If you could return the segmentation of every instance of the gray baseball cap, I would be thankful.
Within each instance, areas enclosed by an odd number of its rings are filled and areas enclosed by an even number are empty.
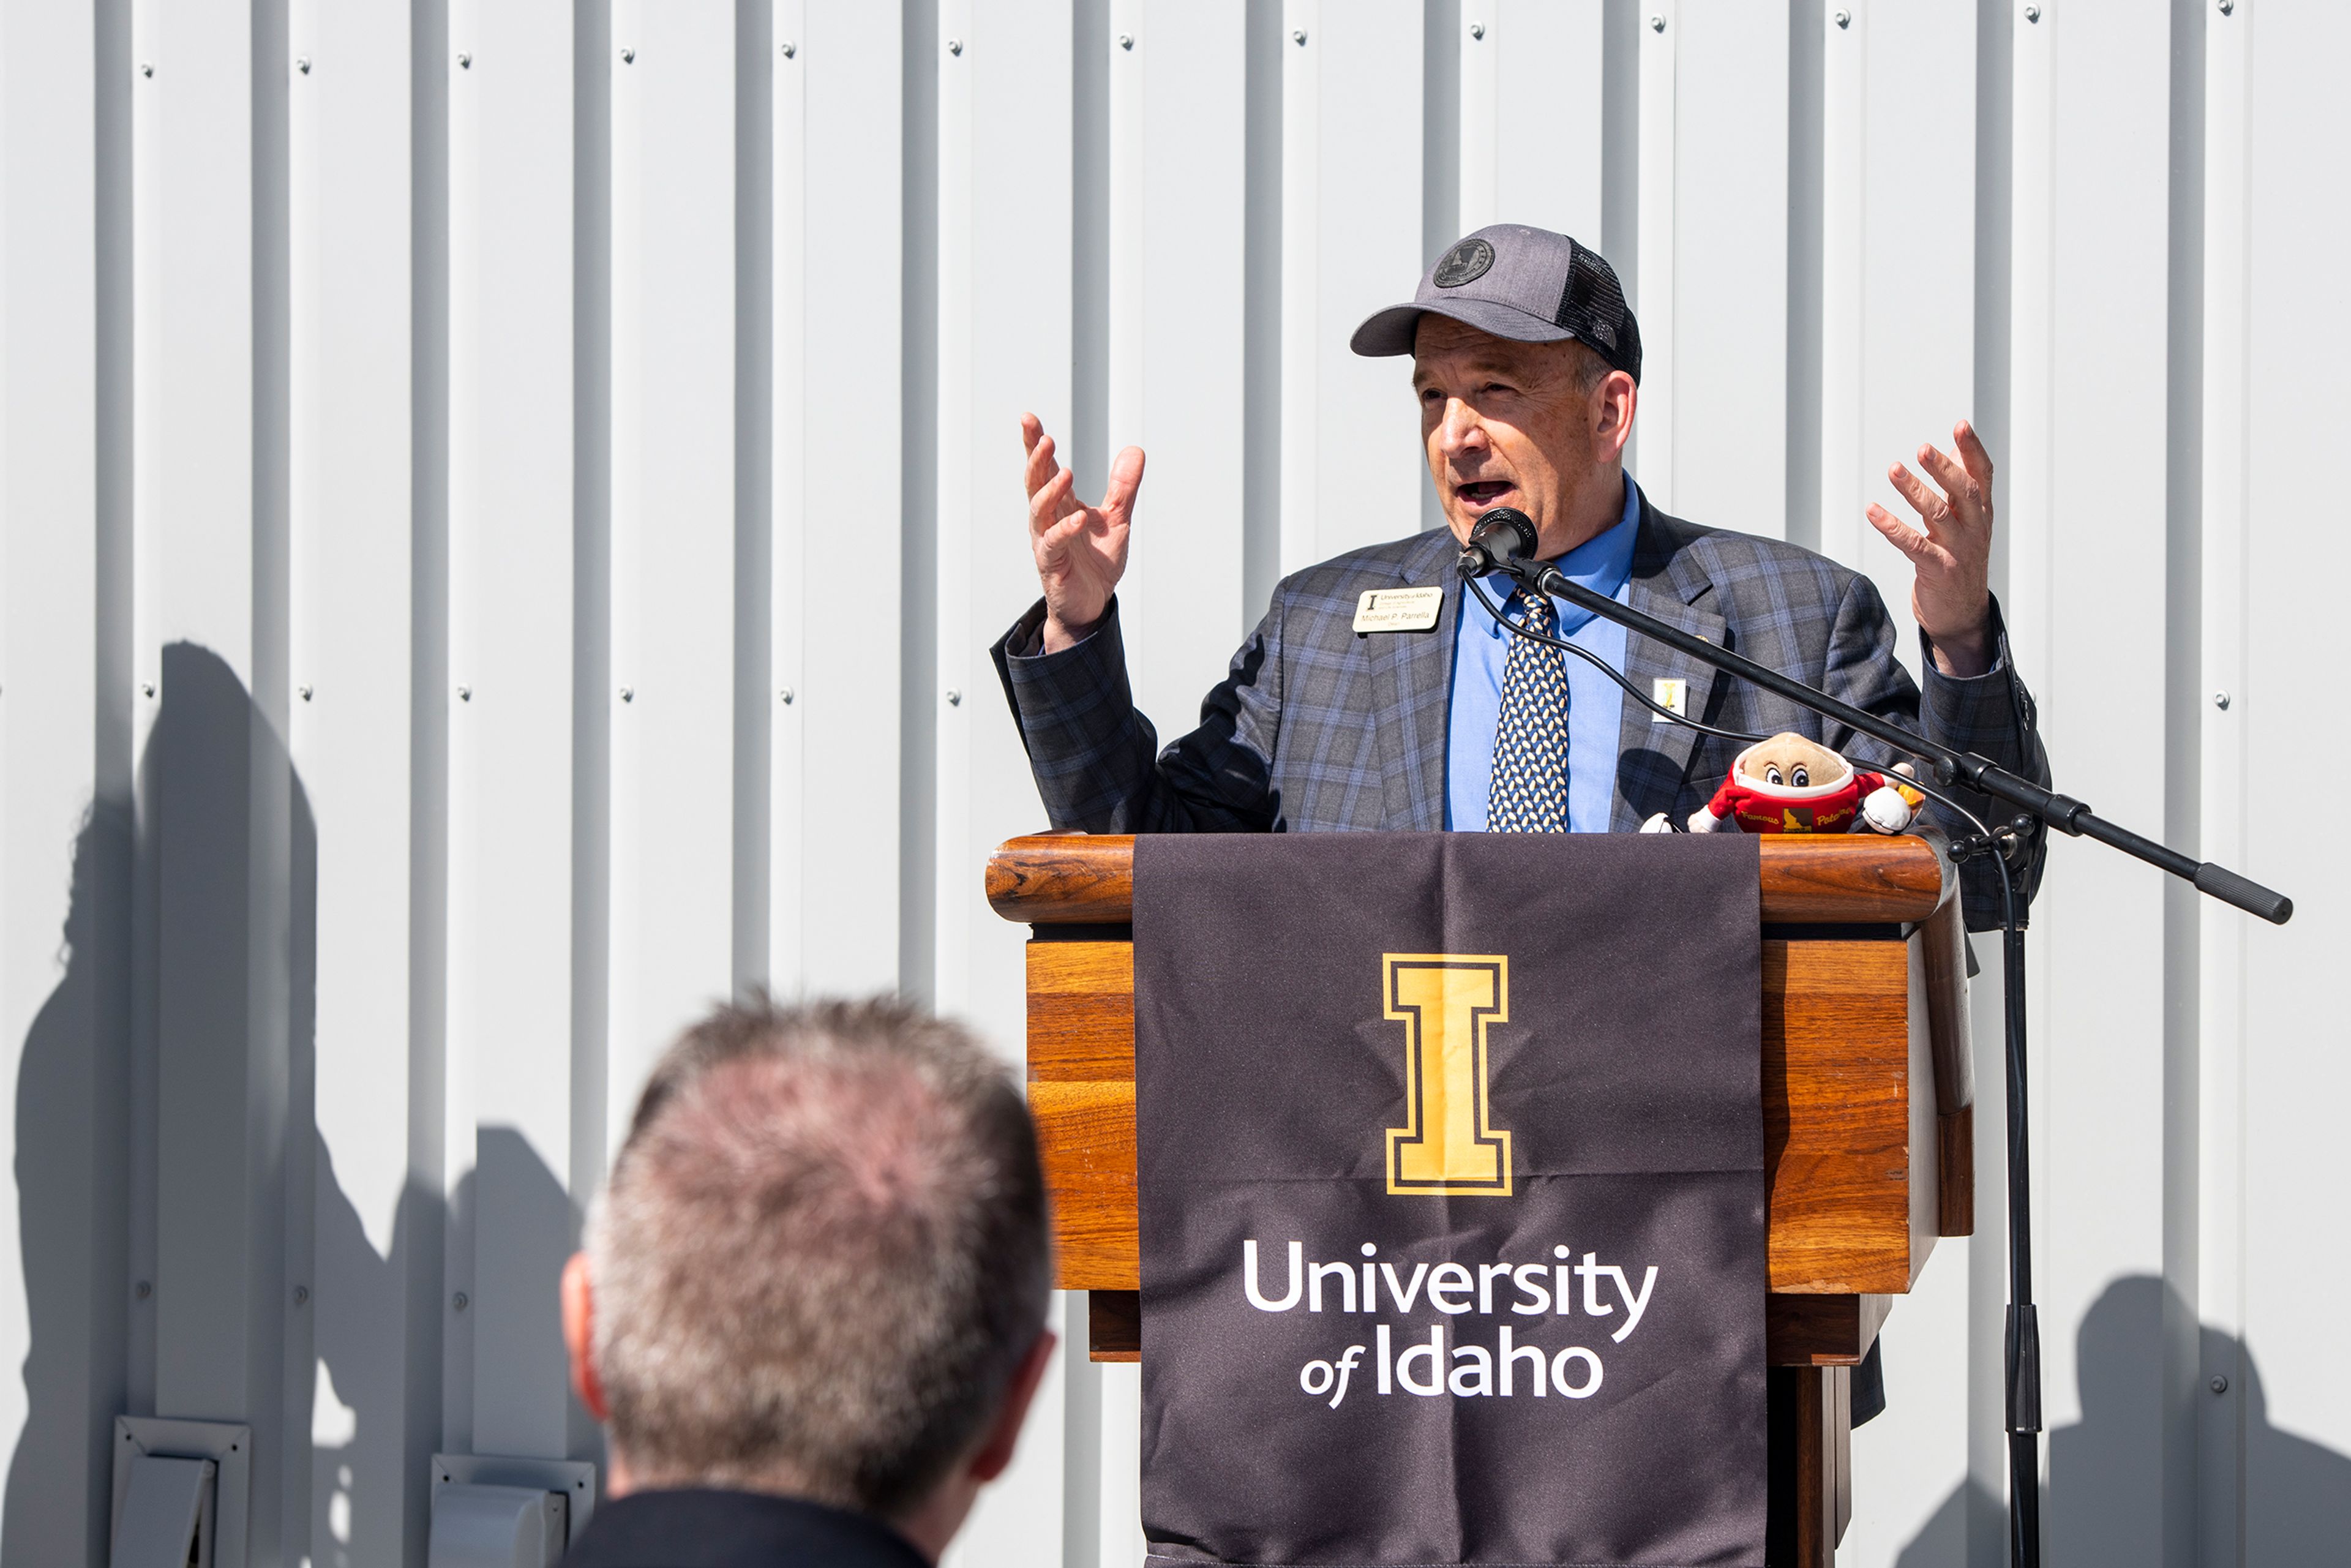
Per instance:
[[[1350,342],[1355,354],[1376,357],[1411,354],[1420,317],[1437,313],[1498,337],[1524,342],[1582,340],[1611,366],[1639,381],[1642,350],[1636,321],[1626,305],[1617,277],[1606,260],[1570,236],[1524,225],[1499,224],[1479,229],[1449,247],[1423,278],[1412,302],[1379,310],[1358,327]]]

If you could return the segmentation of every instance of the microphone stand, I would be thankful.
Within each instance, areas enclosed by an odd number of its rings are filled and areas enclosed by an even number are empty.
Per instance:
[[[1931,764],[1938,782],[2004,801],[2019,810],[2011,845],[2022,844],[2035,823],[2096,840],[2195,885],[2199,891],[2280,925],[2292,917],[2292,900],[2212,862],[2199,862],[2096,816],[2084,801],[2053,791],[1975,753],[1959,751],[1576,583],[1552,564],[1529,559],[1537,536],[1531,520],[1508,507],[1482,517],[1458,559],[1458,574],[1485,600],[1471,580],[1500,569],[1529,591],[1558,598],[1720,671],[1740,678]],[[2032,1281],[2026,1078],[2025,949],[2009,869],[1997,835],[1981,833],[1951,846],[1954,862],[1990,857],[2001,873],[2005,915],[2003,937],[2008,1229],[2011,1289],[2005,1326],[2006,1419],[2011,1463],[2010,1559],[2022,1568],[2039,1568],[2039,1435],[2042,1429],[2039,1334]],[[1497,618],[1516,634],[1535,637],[1497,612]]]

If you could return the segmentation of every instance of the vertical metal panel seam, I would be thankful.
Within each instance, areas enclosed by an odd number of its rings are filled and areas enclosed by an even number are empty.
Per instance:
[[[806,448],[805,233],[807,204],[806,110],[809,73],[816,65],[801,6],[784,0],[772,10],[768,99],[770,144],[767,156],[768,319],[764,373],[769,422],[762,444],[768,478],[761,528],[766,535],[768,630],[761,702],[768,708],[765,817],[765,949],[760,967],[776,995],[790,998],[802,988],[805,967],[806,705],[807,631],[805,522],[809,488],[803,458]]]
[[[612,434],[611,0],[585,0],[574,9],[572,178],[573,182],[573,680],[569,695],[572,716],[571,1019],[569,1169],[556,1174],[569,1193],[573,1246],[578,1243],[588,1196],[601,1185],[606,1160],[609,1082],[612,785],[611,485],[608,459]],[[568,1457],[591,1458],[601,1455],[602,1434],[576,1400],[567,1400]]]
[[[1639,52],[1641,22],[1638,0],[1603,0],[1603,177],[1601,246],[1625,288],[1629,303],[1637,313],[1644,302],[1639,298],[1639,141],[1641,124]]]
[[[1679,110],[1675,76],[1680,24],[1674,0],[1655,0],[1654,25],[1639,33],[1638,246],[1645,402],[1651,405],[1637,413],[1639,469],[1645,488],[1657,506],[1670,512],[1676,504],[1677,250],[1675,242]]]
[[[1320,383],[1314,331],[1321,315],[1317,278],[1322,266],[1317,210],[1321,197],[1321,19],[1320,0],[1284,0],[1282,23],[1288,33],[1282,56],[1280,277],[1280,421],[1285,450],[1280,470],[1278,574],[1295,572],[1318,559],[1320,485],[1313,440],[1318,425]]]
[[[1791,0],[1790,21],[1786,343],[1785,514],[1788,540],[1816,550],[1822,547],[1823,298],[1823,0]]]
[[[1997,518],[1991,569],[1991,589],[2010,603],[2008,566],[2013,521],[2003,476],[2012,456],[2012,238],[2014,214],[2014,42],[2011,7],[2001,0],[1988,0],[1978,7],[1974,421],[1997,463],[1993,495]],[[1977,1232],[1968,1245],[1970,1311],[1966,1352],[1969,1426],[1967,1547],[1969,1563],[1994,1568],[2007,1561],[2005,1522],[1998,1506],[2006,1494],[2007,1455],[2001,1431],[2004,1394],[2002,1310],[2007,1298],[2005,1207],[1992,1197],[2004,1190],[2006,1149],[1998,1115],[1976,1117]],[[1996,936],[1980,945],[1988,977],[1975,989],[1978,1103],[1989,1108],[2002,1104],[2005,1076]]]
[[[2173,0],[2170,19],[2167,356],[2165,687],[2164,841],[2196,855],[2201,819],[2201,559],[2203,458],[2204,14],[2212,0]],[[2166,879],[2163,928],[2163,1540],[2166,1568],[2188,1568],[2196,1562],[2197,1417],[2210,1396],[2203,1387],[2199,1307],[2199,1066],[2200,896],[2190,885]]]
[[[1113,193],[1110,0],[1072,0],[1072,219],[1071,322],[1072,349],[1072,391],[1070,430],[1054,434],[1062,465],[1072,472],[1080,497],[1101,495],[1107,474],[1110,447],[1112,301],[1111,222],[1119,200],[1138,200],[1135,192]]]
[[[601,603],[584,593],[574,622],[576,635],[601,622],[603,679],[574,688],[601,719],[602,830],[592,852],[601,860],[601,963],[583,949],[574,959],[575,988],[595,975],[604,1026],[591,1066],[575,1053],[574,1078],[595,1072],[605,1085],[600,1140],[614,1147],[623,1134],[638,1030],[654,978],[647,971],[651,847],[661,829],[650,821],[657,747],[648,734],[648,716],[618,696],[648,682],[660,636],[648,536],[648,479],[656,457],[648,382],[667,347],[654,340],[658,305],[650,277],[661,243],[649,225],[656,199],[648,170],[661,110],[649,78],[657,66],[633,60],[660,29],[638,0],[606,0],[601,16],[606,48],[580,54],[576,168],[584,181],[590,162],[601,161],[599,210],[583,202],[574,208],[582,255],[602,235],[601,309],[584,287],[576,295],[584,323],[593,308],[602,362],[597,366],[585,346],[575,357],[581,415],[601,402],[601,418],[594,431],[583,424],[574,443],[575,460],[598,484],[575,489],[584,520],[591,503],[602,520],[600,540],[580,528],[574,563],[584,582],[590,551],[601,556]],[[594,1178],[568,1184],[576,1207],[594,1191]],[[583,754],[575,789],[591,766]],[[632,60],[616,57],[624,39]]]
[[[1464,143],[1462,66],[1464,26],[1460,0],[1426,0],[1422,51],[1422,103],[1423,141],[1421,194],[1423,266],[1429,266],[1461,232]],[[1424,531],[1447,527],[1440,496],[1434,482],[1416,482],[1419,528]]]
[[[450,310],[448,0],[414,0],[411,13],[411,667],[410,949],[409,1173],[402,1210],[413,1216],[409,1241],[412,1270],[403,1282],[406,1364],[412,1368],[404,1421],[412,1466],[425,1443],[438,1448],[444,1437],[444,1395],[447,1383],[448,1107],[450,699],[449,498]],[[423,1542],[429,1532],[430,1481],[408,1486],[401,1502],[405,1542]]]
[[[2032,674],[2044,725],[2068,706],[2064,674],[2053,658],[2049,587],[2054,564],[2051,528],[2053,464],[2051,449],[2053,256],[2053,18],[2044,10],[2041,20],[2016,28],[2013,56],[2013,109],[2011,406],[2015,433],[2009,497],[2009,625],[2011,653]],[[2047,977],[2052,941],[2044,923],[2038,922],[2026,942],[2031,973]],[[2029,1197],[2037,1214],[2046,1216],[2051,1194],[2045,1160],[2033,1168]],[[2027,1127],[2037,1146],[2047,1148],[2046,1095],[2034,1100]],[[2036,1030],[2043,1017],[2035,997],[2027,999]]]
[[[1823,34],[1822,131],[1822,239],[1819,329],[1821,376],[1815,536],[1822,552],[1852,567],[1863,560],[1863,408],[1865,392],[1868,262],[1867,141],[1869,80],[1869,9],[1865,4],[1850,13],[1848,24]]]
[[[1242,628],[1253,625],[1268,608],[1280,569],[1283,413],[1282,369],[1283,105],[1284,41],[1280,0],[1248,0],[1244,26],[1245,86],[1245,276],[1243,397],[1244,543]]]
[[[156,860],[149,791],[141,786],[139,760],[147,727],[135,685],[141,657],[134,486],[136,342],[133,319],[135,144],[131,0],[98,0],[92,8],[95,124],[98,399],[96,479],[101,565],[100,748],[114,768],[115,792],[127,815],[131,847],[126,898],[121,1073],[127,1156],[121,1163],[125,1227],[123,1259],[126,1293],[148,1282],[150,1296],[126,1295],[122,1407],[131,1414],[153,1413],[157,1350],[152,1289],[156,1261],[155,1214],[157,1134],[153,1092],[158,1015],[154,931]]]
[[[769,667],[776,607],[773,601],[774,234],[774,113],[778,46],[772,5],[765,0],[736,0],[734,497],[735,512],[734,790],[731,976],[737,995],[768,983],[771,883],[770,758],[778,702]]]
[[[263,1554],[306,1542],[310,1508],[312,1314],[290,1311],[288,1283],[309,1275],[315,1229],[315,1040],[308,1037],[315,994],[315,836],[291,752],[291,658],[295,613],[291,503],[292,435],[290,56],[287,0],[251,0],[254,380],[252,695],[256,719],[256,804],[269,819],[259,838],[271,860],[255,878],[275,906],[266,952],[277,1049],[283,1051],[283,1079],[265,1071],[261,1083],[278,1102],[261,1113],[279,1121],[274,1200],[279,1225],[277,1264],[255,1292],[266,1308],[253,1314],[255,1335],[277,1359],[275,1410],[256,1409],[253,1546]]]
[[[921,1001],[935,996],[942,915],[936,894],[941,832],[940,711],[935,695],[941,659],[940,623],[946,586],[939,577],[939,532],[946,512],[942,423],[946,416],[942,344],[948,285],[943,274],[941,0],[903,0],[901,295],[903,305],[900,421],[904,528],[900,564],[900,789],[897,972],[901,992]]]
[[[442,1315],[443,1387],[440,1402],[440,1447],[450,1453],[470,1451],[474,1420],[476,1315],[458,1311],[458,1297],[474,1295],[478,1225],[473,1170],[479,1155],[474,1119],[478,1095],[472,1045],[479,1031],[472,1021],[479,957],[465,949],[479,922],[474,904],[479,870],[465,862],[479,838],[478,744],[463,698],[444,705],[439,732],[444,759],[442,974],[443,1124],[440,1195],[445,1206],[441,1291],[434,1306]],[[418,68],[443,73],[439,102],[444,192],[440,342],[446,404],[437,425],[443,465],[441,533],[446,687],[451,698],[471,674],[479,653],[474,582],[480,543],[467,535],[479,507],[471,492],[479,485],[477,439],[460,419],[477,403],[476,364],[463,337],[479,321],[480,107],[476,85],[455,67],[463,0],[439,0],[438,11],[420,15],[419,49],[440,23],[439,55]]]
[[[137,1201],[142,1183],[152,1195],[155,1176],[151,1125],[145,1140],[134,1113],[136,1072],[142,998],[152,1005],[153,967],[138,962],[139,915],[154,904],[141,894],[133,692],[137,654],[132,551],[132,124],[129,0],[98,0],[89,12],[89,52],[74,62],[92,69],[93,215],[95,586],[93,819],[110,822],[118,857],[99,907],[103,936],[97,940],[100,1114],[93,1130],[131,1143],[126,1159],[97,1142],[91,1150],[94,1201],[111,1219],[110,1234],[93,1241],[113,1252],[94,1271],[92,1335],[112,1342],[104,1381],[92,1390],[101,1407],[152,1409],[154,1354],[153,1313],[138,1310],[131,1280],[153,1277],[152,1204]],[[104,1521],[110,1499],[93,1474],[88,1517]],[[134,1218],[143,1208],[152,1225],[141,1249]],[[92,1563],[103,1534],[90,1541]],[[101,1440],[110,1459],[111,1434]]]
[[[2200,685],[2245,702],[2252,543],[2249,523],[2252,174],[2251,92],[2259,7],[2241,3],[2231,15],[2205,12],[2204,355],[2202,366]],[[2198,1140],[2198,1315],[2214,1342],[2201,1370],[2245,1388],[2245,1336],[2252,1308],[2245,1295],[2248,920],[2206,904],[2199,911]],[[2247,1419],[2241,1397],[2204,1402],[2198,1418],[2198,1550],[2206,1563],[2241,1563],[2247,1545]],[[2239,863],[2248,841],[2251,750],[2241,716],[2200,706],[2199,852],[2225,863]]]
[[[956,42],[956,53],[944,56],[936,41],[927,52],[934,67],[935,296],[936,507],[926,593],[932,608],[929,660],[919,674],[909,664],[904,671],[903,724],[925,730],[933,765],[920,801],[932,823],[922,898],[931,910],[932,961],[928,974],[899,977],[932,1005],[959,1005],[967,994],[964,941],[955,903],[942,893],[956,857],[977,849],[968,841],[969,726],[947,719],[941,688],[961,682],[969,628],[973,479],[978,462],[971,426],[979,368],[973,340],[982,301],[973,285],[978,256],[972,235],[979,215],[972,190],[977,174],[972,147],[978,132],[972,53],[988,42],[970,36],[982,18],[969,0],[939,0],[934,17],[938,33]],[[902,880],[911,884],[914,869],[902,864]],[[1015,27],[1019,20],[1000,12],[996,19]]]

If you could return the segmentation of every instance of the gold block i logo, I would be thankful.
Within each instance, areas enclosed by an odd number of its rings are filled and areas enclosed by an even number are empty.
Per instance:
[[[1508,1021],[1508,958],[1502,956],[1390,954],[1383,956],[1384,1017],[1406,1024],[1405,1090],[1408,1125],[1385,1131],[1387,1192],[1392,1195],[1511,1195],[1510,1133],[1492,1126],[1489,1115],[1488,1030],[1492,1023]]]

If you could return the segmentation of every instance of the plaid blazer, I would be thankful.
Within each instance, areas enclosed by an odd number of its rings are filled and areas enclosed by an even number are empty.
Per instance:
[[[991,650],[1053,827],[1097,833],[1443,829],[1455,622],[1463,606],[1453,567],[1458,547],[1448,531],[1437,530],[1345,554],[1283,579],[1266,614],[1203,703],[1199,726],[1164,748],[1131,698],[1115,601],[1101,628],[1080,645],[1051,654],[1031,654],[1045,613],[1040,600]],[[1994,605],[1998,655],[1991,674],[1964,681],[1940,675],[1922,640],[1925,695],[1895,659],[1896,628],[1871,580],[1795,545],[1694,525],[1657,512],[1644,495],[1627,596],[1631,607],[1805,681],[1848,703],[2047,782],[2029,695],[2014,676]],[[1611,830],[1630,832],[1660,810],[1680,822],[1710,797],[1742,745],[1667,722],[1625,701]],[[1687,712],[1718,727],[1765,735],[1792,729],[1845,754],[1857,767],[1884,768],[1898,758],[1881,743],[1628,632],[1624,674],[1642,692],[1662,676],[1687,681]],[[1363,591],[1429,584],[1447,588],[1437,625],[1426,632],[1354,633],[1352,625]],[[1981,928],[2000,919],[1996,872],[1970,865],[1965,883],[1970,925]],[[2037,883],[2044,845],[2037,841],[2017,885],[2027,899]],[[1953,835],[1968,831],[1955,813],[1930,802],[1931,820]],[[2009,814],[1980,798],[1962,798],[1994,825]]]

